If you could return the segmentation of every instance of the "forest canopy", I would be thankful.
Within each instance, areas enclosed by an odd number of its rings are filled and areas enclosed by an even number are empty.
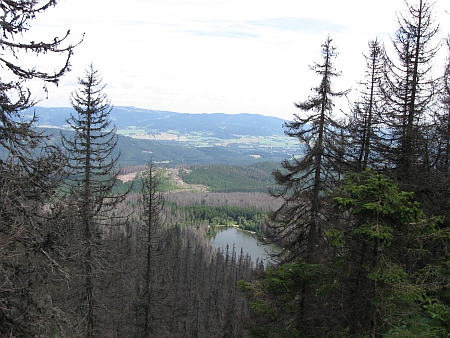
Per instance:
[[[326,36],[310,69],[317,79],[295,104],[296,110],[292,120],[284,123],[284,133],[302,148],[302,155],[285,158],[281,163],[261,162],[248,165],[178,165],[181,184],[197,185],[197,191],[177,191],[166,175],[170,169],[158,167],[150,159],[131,183],[118,183],[125,169],[119,167],[118,132],[110,115],[113,107],[99,73],[91,63],[78,80],[79,87],[70,96],[73,112],[64,118],[72,133],[61,132],[58,142],[36,128],[37,117],[25,118],[26,111],[36,104],[27,85],[32,79],[55,84],[68,72],[76,45],[67,43],[68,33],[44,42],[23,42],[22,33],[30,29],[32,20],[58,2],[51,0],[10,0],[0,2],[1,66],[15,80],[0,80],[0,145],[5,155],[0,160],[0,337],[10,337],[346,337],[446,337],[450,335],[450,242],[450,41],[438,41],[439,24],[434,19],[434,3],[426,0],[406,1],[390,41],[370,40],[364,58],[366,67],[360,81],[359,96],[347,109],[337,110],[338,102],[346,101],[349,89],[335,87],[336,79],[343,76],[337,67],[338,49],[331,35]],[[282,249],[273,254],[271,265],[267,267],[231,246],[215,251],[206,235],[218,225],[231,225],[255,232],[262,244],[276,244]],[[22,66],[18,51],[29,52],[39,60],[52,53],[62,57],[60,66],[50,73]],[[231,152],[202,149],[207,158],[226,156]],[[441,49],[448,53],[442,72],[436,68]],[[171,151],[180,159],[183,148],[164,148],[160,143],[161,153]],[[192,157],[197,150],[186,147]],[[132,140],[130,148],[139,145]]]

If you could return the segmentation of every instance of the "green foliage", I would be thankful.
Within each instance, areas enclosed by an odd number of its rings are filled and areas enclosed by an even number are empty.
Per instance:
[[[437,230],[436,225],[442,221],[442,217],[434,217],[427,219],[418,202],[413,200],[413,193],[407,192],[400,192],[397,185],[380,174],[368,170],[360,174],[347,175],[347,179],[340,189],[336,190],[334,199],[335,205],[339,213],[343,214],[350,212],[354,221],[348,224],[351,228],[350,236],[356,235],[365,242],[369,243],[376,240],[382,245],[389,246],[394,240],[404,236],[414,241],[423,240],[423,236],[440,237],[445,237],[449,234],[447,230]],[[335,236],[337,229],[328,233],[331,237]]]
[[[250,335],[252,337],[301,337],[300,333],[296,327],[296,318],[302,305],[304,294],[304,284],[314,285],[317,295],[326,283],[329,278],[328,273],[324,266],[320,264],[308,264],[300,259],[298,259],[291,263],[286,263],[274,268],[268,268],[263,279],[253,282],[239,281],[240,290],[245,293],[247,297],[251,299],[251,308],[264,317],[271,324],[252,328]]]
[[[395,221],[403,223],[413,222],[425,216],[417,202],[413,201],[413,193],[407,192],[399,192],[398,187],[390,180],[372,171],[368,170],[360,174],[353,174],[348,176],[345,185],[340,189],[336,191],[336,196],[334,200],[337,207],[347,209],[352,209],[353,214],[363,219],[367,219],[371,220],[383,217],[388,221]]]
[[[221,165],[213,166],[204,166],[194,167],[191,171],[184,173],[183,178],[187,184],[199,184],[206,185],[210,191],[221,192],[267,192],[269,188],[273,183],[271,172],[273,166],[267,163],[266,165],[241,167],[237,166],[225,166]]]
[[[163,192],[167,192],[172,191],[177,189],[175,183],[168,178],[162,173],[160,179],[160,183],[158,187],[158,191]]]
[[[389,329],[382,337],[391,338],[421,338],[425,337],[430,338],[437,338],[448,337],[449,331],[444,328],[443,326],[439,325],[431,319],[421,316],[415,316],[406,321],[401,322],[397,325]]]
[[[384,245],[389,245],[393,239],[393,229],[390,227],[377,224],[364,224],[354,231],[355,234],[359,235],[367,241],[370,241],[374,239],[379,239],[381,243],[386,244]]]
[[[235,225],[244,230],[252,231],[260,233],[261,231],[260,224],[262,220],[266,218],[266,214],[255,208],[248,208],[229,206],[209,206],[205,205],[183,206],[178,206],[172,205],[171,207],[173,213],[176,209],[177,212],[186,213],[187,224],[197,224],[205,221],[212,225],[225,225],[230,226]],[[215,231],[212,227],[210,231]]]
[[[445,323],[450,323],[450,306],[446,304],[444,304],[439,300],[435,298],[428,298],[426,303],[422,306],[430,316],[432,319],[436,319]]]
[[[250,337],[257,338],[292,338],[301,337],[299,331],[294,328],[290,327],[282,328],[274,328],[269,326],[263,325],[265,326],[258,327],[251,330]]]
[[[396,264],[385,260],[380,261],[367,275],[368,278],[374,281],[378,281],[391,284],[404,282],[407,276],[407,275],[403,268]]]
[[[319,264],[308,264],[298,258],[295,262],[283,264],[275,268],[268,268],[266,272],[265,285],[270,294],[282,296],[285,299],[290,299],[287,294],[291,293],[296,295],[298,292],[298,288],[303,281],[316,282],[320,281],[321,277],[325,272],[323,266]]]
[[[434,334],[445,332],[444,325],[448,319],[448,306],[432,295],[442,287],[442,277],[438,278],[437,268],[424,265],[423,269],[415,268],[430,256],[431,243],[449,238],[449,230],[438,226],[442,221],[441,217],[426,217],[412,193],[399,191],[398,186],[388,179],[372,171],[368,170],[362,173],[348,175],[341,188],[335,191],[335,206],[340,219],[326,234],[330,240],[330,244],[338,248],[341,253],[336,259],[335,269],[340,273],[340,283],[351,294],[357,292],[359,300],[353,295],[346,307],[355,307],[355,319],[358,323],[357,327],[367,331],[370,327],[370,318],[376,317],[378,322],[376,334],[386,333],[390,337],[434,337]],[[367,311],[366,317],[358,314]],[[439,270],[444,271],[442,264]]]
[[[184,172],[180,170],[181,176],[186,183],[191,184],[199,184],[207,186],[209,191],[224,192],[267,192],[268,188],[273,182],[271,172],[279,165],[273,162],[265,162],[249,166],[230,166],[216,165],[193,167],[192,171]],[[131,181],[125,182],[118,181],[115,187],[116,193],[122,193],[131,189],[130,192],[140,193],[142,185],[142,179],[138,176],[133,183]],[[158,187],[158,191],[165,192],[176,190],[177,188],[176,184],[168,177],[164,173],[166,169],[159,166],[161,183]]]
[[[331,244],[334,246],[339,246],[345,244],[345,238],[344,234],[340,231],[332,228],[326,231],[325,236],[326,236],[331,239]]]
[[[131,193],[139,193],[142,191],[142,187],[143,181],[142,177],[138,177],[132,181],[123,182],[118,179],[114,187],[116,194],[122,194],[128,191]],[[157,192],[166,192],[176,190],[176,185],[168,178],[164,176],[164,170],[166,169],[161,168],[161,174],[159,178],[160,179],[160,183],[157,188]]]
[[[421,271],[413,267],[429,254],[428,249],[430,241],[448,238],[448,231],[437,227],[442,218],[438,217],[426,218],[423,212],[411,193],[401,192],[393,182],[374,172],[367,171],[358,175],[349,175],[341,188],[336,191],[335,204],[339,221],[332,223],[326,233],[331,245],[338,249],[333,265],[328,267],[318,264],[307,264],[300,260],[268,269],[263,279],[253,282],[240,282],[240,288],[251,300],[251,307],[265,320],[251,331],[251,337],[297,337],[302,333],[297,331],[298,318],[303,302],[310,302],[313,296],[305,292],[305,286],[313,287],[314,296],[320,303],[310,306],[323,313],[328,311],[323,307],[330,295],[339,292],[342,296],[342,308],[352,317],[351,329],[344,326],[331,329],[336,333],[345,330],[362,335],[369,333],[372,319],[376,318],[375,334],[385,334],[393,337],[424,336],[446,332],[448,319],[448,307],[442,294],[443,287],[448,279],[448,266],[444,264]],[[333,317],[324,320],[333,321]]]

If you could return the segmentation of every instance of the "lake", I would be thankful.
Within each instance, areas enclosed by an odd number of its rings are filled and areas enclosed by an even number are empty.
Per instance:
[[[217,228],[217,234],[211,238],[211,243],[215,248],[220,249],[225,252],[227,244],[231,250],[235,246],[236,255],[239,255],[242,247],[244,254],[249,254],[255,263],[258,258],[267,264],[270,258],[266,252],[281,252],[280,248],[274,245],[258,245],[257,239],[250,233],[234,227],[224,227],[222,228]]]

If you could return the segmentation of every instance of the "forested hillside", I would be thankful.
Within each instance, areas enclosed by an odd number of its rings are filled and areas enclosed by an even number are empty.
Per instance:
[[[275,163],[266,163],[268,162],[254,165],[246,166],[194,166],[181,169],[181,176],[186,183],[197,184],[206,185],[209,191],[226,192],[267,192],[274,183],[271,173],[280,166]]]
[[[450,40],[441,43],[436,37],[440,27],[434,19],[434,3],[426,0],[406,1],[390,41],[370,40],[364,58],[367,67],[361,77],[358,99],[345,110],[336,110],[338,100],[346,101],[349,89],[333,87],[337,77],[344,75],[334,66],[338,53],[331,35],[324,39],[317,60],[309,68],[318,78],[302,101],[295,103],[298,112],[282,128],[289,141],[272,139],[275,120],[247,115],[189,115],[113,107],[99,72],[91,63],[78,78],[78,87],[70,96],[71,110],[47,110],[40,121],[32,114],[36,101],[28,83],[35,80],[42,84],[58,84],[69,69],[79,43],[68,32],[44,43],[24,39],[33,19],[58,3],[54,1],[22,1],[0,1],[1,58],[0,104],[0,337],[18,338],[41,337],[208,337],[450,337],[450,205]],[[211,246],[208,235],[218,226],[233,226],[256,233],[262,244],[274,244],[280,247],[267,267],[230,245],[220,252]],[[37,63],[50,56],[57,69],[22,66],[29,56]],[[181,133],[193,133],[200,123],[204,127],[185,144],[155,138],[181,137]],[[120,114],[130,116],[125,125],[119,125]],[[227,128],[233,124],[235,139],[230,139]],[[152,131],[155,139],[149,142],[143,134]],[[58,129],[39,129],[45,122]],[[242,133],[250,134],[244,147]],[[445,64],[444,70],[435,66],[440,60]],[[448,54],[443,61],[441,50]]]
[[[117,144],[113,152],[116,156],[120,154],[118,165],[121,167],[130,166],[145,165],[148,161],[152,161],[162,167],[173,167],[184,164],[211,165],[211,164],[234,165],[240,166],[268,162],[279,162],[294,155],[300,155],[300,150],[298,144],[294,147],[281,148],[284,142],[276,146],[261,146],[257,144],[248,143],[244,140],[236,140],[236,142],[242,142],[228,145],[221,145],[214,142],[210,144],[200,145],[193,143],[186,144],[186,142],[155,140],[135,138],[119,135]],[[43,132],[50,137],[48,144],[60,146],[60,134],[71,137],[72,131],[53,128],[36,128],[36,131]],[[7,152],[0,149],[0,158],[7,156]]]
[[[160,180],[161,180],[159,188],[162,191],[199,191],[232,193],[233,192],[254,192],[267,193],[274,184],[273,178],[271,172],[280,167],[279,163],[271,162],[260,163],[242,166],[222,165],[183,165],[172,168],[167,168],[159,167]],[[139,192],[142,186],[142,174],[146,169],[146,165],[138,166],[127,166],[120,168],[120,173],[116,187],[116,191],[124,191],[129,188],[134,192]]]
[[[114,106],[109,115],[119,131],[125,134],[138,134],[141,130],[144,134],[155,135],[165,133],[169,134],[174,133],[180,137],[191,134],[203,134],[220,139],[230,139],[236,136],[272,136],[274,135],[283,136],[282,126],[285,121],[279,118],[253,114],[235,114],[237,115],[215,113],[209,114],[193,114],[181,113],[143,109],[132,107],[120,107]],[[30,117],[34,114],[39,118],[37,126],[50,126],[54,128],[67,129],[66,117],[73,112],[74,108],[52,108],[35,106],[23,112]]]

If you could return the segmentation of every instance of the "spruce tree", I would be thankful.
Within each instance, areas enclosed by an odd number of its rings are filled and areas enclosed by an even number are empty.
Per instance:
[[[354,172],[364,171],[366,168],[371,167],[379,166],[379,156],[378,147],[381,123],[380,116],[383,107],[382,94],[380,88],[384,72],[385,58],[384,45],[377,39],[369,41],[369,56],[364,55],[366,63],[365,78],[360,84],[360,97],[357,102],[353,105],[351,113],[348,118],[347,127],[348,134],[346,140],[348,144],[346,148],[349,163],[347,171]]]
[[[435,274],[431,258],[438,253],[431,251],[443,240],[448,240],[450,233],[449,229],[440,229],[438,225],[442,222],[442,217],[427,217],[413,197],[413,193],[402,191],[388,178],[369,170],[358,174],[349,175],[341,187],[336,191],[334,201],[339,220],[327,233],[336,249],[335,268],[338,272],[333,283],[339,280],[343,313],[350,336],[359,336],[370,332],[370,337],[376,337],[389,332],[396,332],[398,336],[427,336],[433,332],[442,334],[445,330],[445,320],[433,320],[435,309],[423,305],[429,302],[441,308],[443,316],[449,316],[450,308],[433,295],[440,287],[440,277]]]
[[[398,21],[399,27],[392,41],[397,58],[388,58],[386,71],[382,87],[384,93],[385,109],[382,122],[385,126],[380,130],[384,131],[382,152],[385,169],[391,177],[398,179],[402,188],[408,191],[425,192],[431,180],[424,180],[434,162],[433,153],[427,150],[431,146],[428,141],[433,138],[428,134],[432,107],[435,99],[437,81],[432,76],[432,63],[440,46],[434,40],[439,30],[439,26],[434,23],[433,10],[433,4],[425,0],[420,0],[415,6],[406,2],[406,15],[398,14]],[[417,195],[418,198],[423,200],[423,196]]]
[[[332,60],[337,56],[336,48],[331,45],[332,39],[328,36],[320,51],[323,59],[321,63],[316,63],[310,68],[321,78],[319,86],[312,88],[314,94],[305,101],[296,104],[302,113],[295,114],[293,121],[284,124],[285,134],[298,140],[304,152],[303,157],[299,159],[286,160],[282,162],[283,170],[278,170],[273,173],[277,186],[270,194],[275,197],[281,197],[284,201],[283,205],[272,213],[270,217],[272,222],[273,240],[278,242],[288,249],[290,254],[289,258],[304,257],[309,263],[318,259],[317,248],[323,235],[328,216],[325,211],[328,191],[334,187],[341,171],[341,164],[336,159],[341,151],[341,126],[333,115],[334,99],[346,95],[347,91],[334,91],[332,87],[332,79],[340,75],[334,67]]]
[[[76,321],[80,324],[76,331],[84,337],[91,337],[97,335],[102,318],[101,314],[105,309],[102,305],[102,298],[103,288],[108,284],[106,280],[109,273],[107,260],[111,255],[105,251],[105,246],[102,238],[108,227],[120,224],[118,216],[112,216],[112,210],[124,199],[125,195],[119,195],[114,192],[114,187],[119,173],[116,169],[118,157],[112,155],[117,142],[116,128],[110,124],[109,114],[112,108],[104,90],[101,79],[91,64],[85,72],[85,76],[79,79],[80,88],[71,95],[71,103],[76,112],[66,121],[75,133],[73,140],[61,133],[63,147],[67,153],[68,168],[70,169],[70,180],[68,184],[68,202],[70,206],[68,212],[72,217],[66,226],[73,227],[72,248],[71,258],[75,263],[72,269],[73,275],[73,289],[78,300],[73,306],[79,317]],[[73,241],[74,237],[80,241]]]
[[[438,97],[438,109],[435,111],[433,119],[433,127],[437,139],[433,147],[433,152],[435,155],[435,163],[433,169],[433,176],[430,175],[435,183],[433,187],[433,198],[430,208],[436,214],[446,215],[445,224],[447,227],[450,223],[449,214],[450,216],[450,207],[448,204],[449,197],[450,175],[450,42],[447,41],[448,52],[447,61],[442,79]]]
[[[165,267],[163,263],[164,247],[166,232],[164,232],[164,198],[161,192],[158,191],[160,180],[159,174],[153,163],[149,163],[142,177],[142,188],[140,206],[140,227],[138,236],[140,259],[142,263],[142,271],[138,272],[140,289],[139,295],[140,305],[138,308],[137,318],[141,319],[138,323],[141,332],[140,336],[148,338],[154,336],[156,331],[157,319],[161,317],[158,312],[158,307],[169,291],[161,287]]]
[[[309,264],[300,259],[267,269],[264,275],[256,281],[240,281],[240,288],[250,297],[251,307],[259,313],[250,332],[252,337],[315,337],[319,336],[376,337],[435,337],[446,336],[449,332],[450,307],[448,301],[449,262],[445,254],[434,252],[426,247],[437,247],[441,241],[448,240],[450,231],[439,227],[443,217],[427,217],[413,197],[413,193],[401,191],[393,181],[373,171],[368,170],[361,173],[348,175],[339,188],[334,191],[333,205],[336,216],[326,234],[334,250],[329,252],[333,259],[323,264]],[[305,285],[315,292],[305,293]]]
[[[329,193],[336,185],[342,172],[342,167],[345,157],[342,126],[333,115],[334,99],[345,96],[348,91],[334,91],[332,87],[332,80],[341,74],[335,70],[332,60],[337,56],[336,49],[331,45],[332,39],[328,36],[322,47],[322,62],[314,64],[311,68],[321,78],[319,86],[312,88],[313,94],[306,101],[295,104],[303,114],[294,114],[294,120],[285,124],[285,134],[298,140],[304,149],[303,158],[282,161],[283,170],[278,170],[273,173],[277,187],[270,192],[271,196],[283,199],[282,206],[270,214],[270,241],[276,242],[287,249],[280,257],[286,262],[301,258],[308,264],[322,262],[327,259],[324,236],[332,215],[329,211]],[[299,303],[296,309],[294,329],[305,334],[318,330],[315,314],[317,304],[312,279],[305,278],[298,280],[298,293]]]

